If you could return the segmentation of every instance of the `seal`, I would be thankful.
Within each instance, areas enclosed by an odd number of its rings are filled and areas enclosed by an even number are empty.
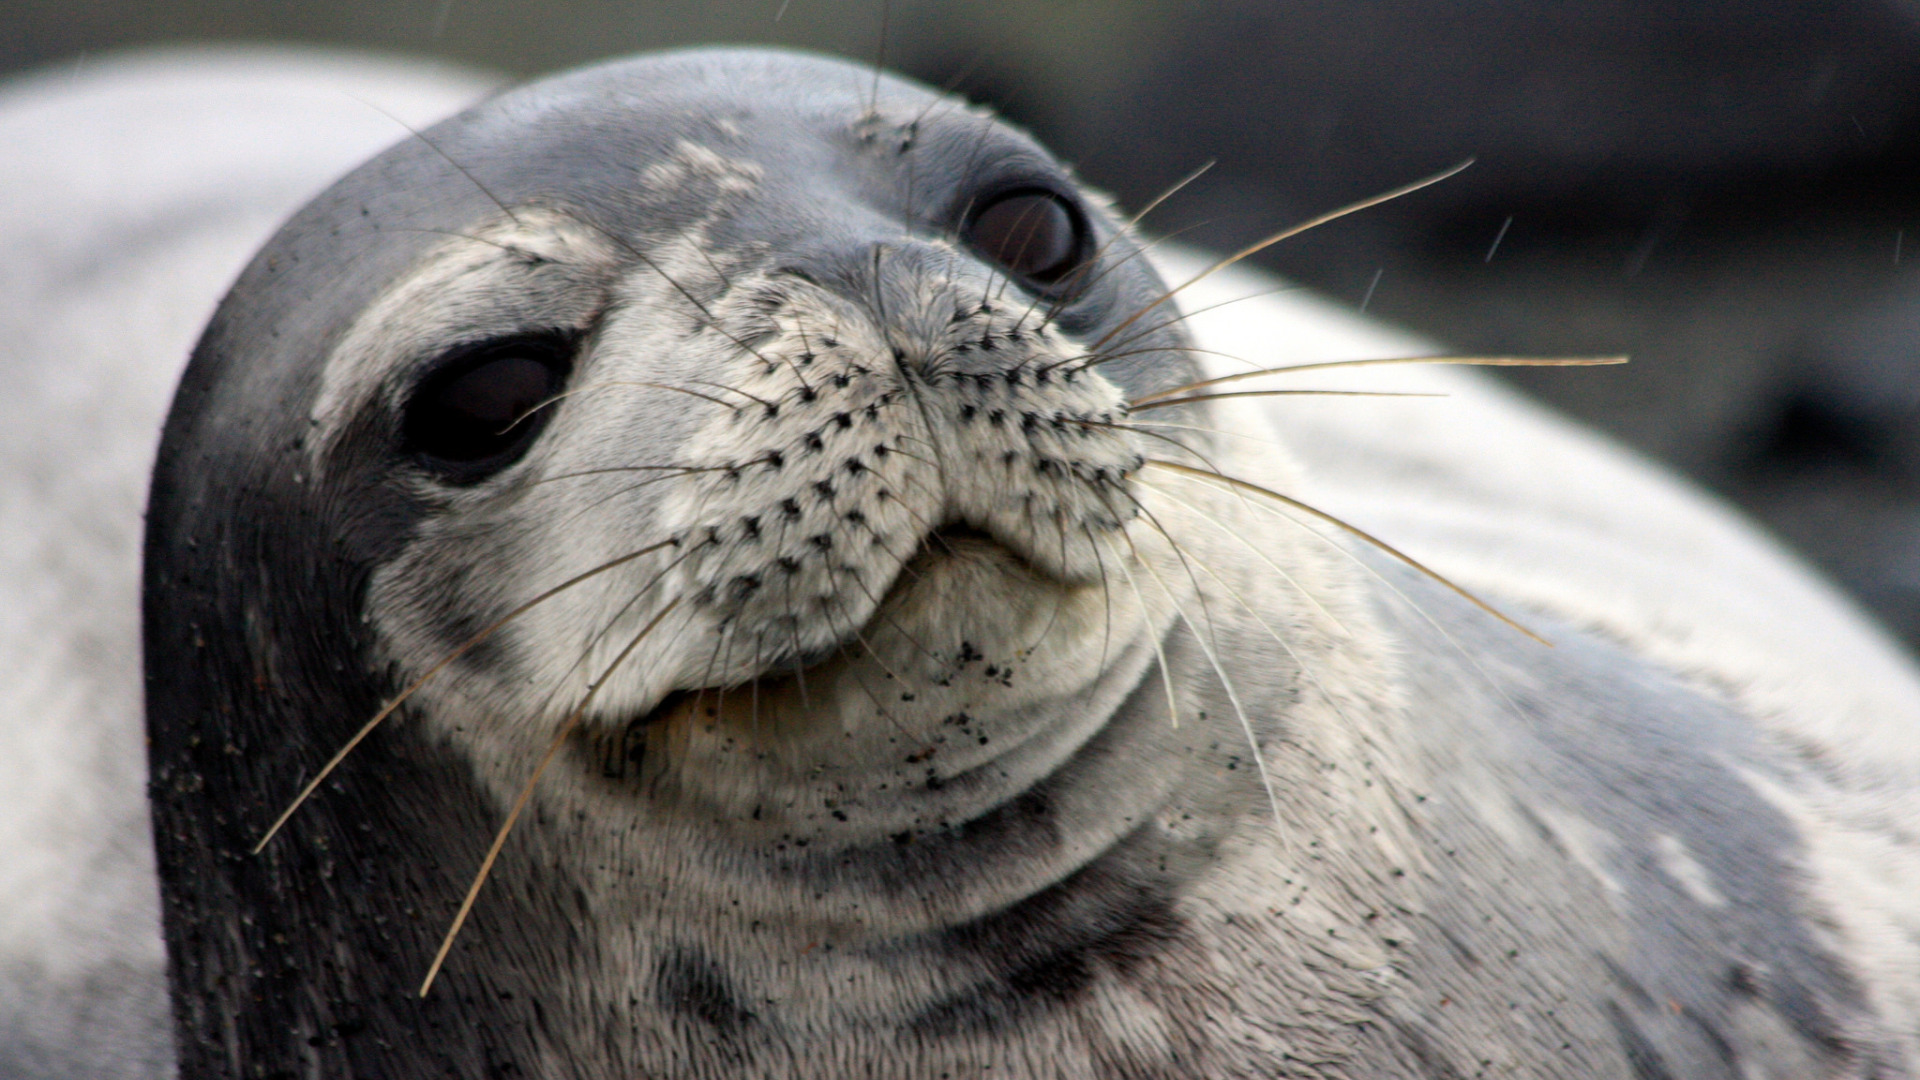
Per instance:
[[[1382,364],[1229,382],[1266,369],[1422,354],[1304,302],[1271,298],[1185,316],[1247,286],[1170,259],[1163,279],[1133,232],[1031,140],[975,110],[871,69],[786,53],[702,50],[596,66],[504,94],[386,151],[311,202],[253,259],[201,338],[166,423],[149,502],[143,614],[152,807],[180,1075],[961,1076],[1905,1076],[1918,1067],[1920,686],[1886,646],[1787,562],[1690,495],[1473,383]],[[1457,393],[1454,403],[1307,395],[1380,387]]]

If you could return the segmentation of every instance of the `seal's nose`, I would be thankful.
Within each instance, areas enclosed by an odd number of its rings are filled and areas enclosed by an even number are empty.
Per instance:
[[[893,361],[924,373],[940,371],[973,375],[999,375],[1032,365],[1042,352],[1050,362],[1065,344],[1047,325],[1051,305],[985,265],[969,251],[941,241],[897,238],[871,242],[848,254],[841,278],[847,290],[842,294],[865,310],[890,343]]]

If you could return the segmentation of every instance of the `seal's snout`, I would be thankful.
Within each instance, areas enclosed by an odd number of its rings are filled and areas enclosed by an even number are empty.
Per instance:
[[[866,250],[868,280],[854,274],[832,281],[810,274],[768,274],[756,287],[737,282],[732,303],[715,309],[729,336],[745,343],[718,382],[754,404],[715,414],[689,443],[691,471],[666,510],[680,550],[682,590],[726,634],[741,638],[740,657],[803,656],[847,645],[896,589],[914,586],[914,562],[989,541],[1014,556],[1021,570],[1066,589],[1097,582],[1126,544],[1116,537],[1138,513],[1129,481],[1144,460],[1125,419],[1125,399],[1072,338],[1050,322],[1048,308],[987,275],[964,252],[890,243]],[[937,544],[943,527],[970,530],[967,545]]]

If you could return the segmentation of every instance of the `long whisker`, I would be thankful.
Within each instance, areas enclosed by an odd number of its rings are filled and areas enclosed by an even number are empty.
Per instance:
[[[1336,627],[1345,636],[1351,638],[1353,633],[1330,611],[1323,606],[1306,588],[1259,547],[1200,507],[1175,495],[1169,490],[1149,483],[1142,485],[1162,496],[1176,502],[1220,528],[1224,533],[1244,546],[1276,573],[1301,596],[1304,601]]]
[[[1179,559],[1182,568],[1193,588],[1194,597],[1208,626],[1206,634],[1218,647],[1217,630],[1206,595],[1194,573],[1194,569],[1184,545],[1159,521],[1157,516],[1136,496],[1124,488],[1118,488],[1119,492],[1133,504],[1140,514],[1165,539],[1174,555]],[[1154,576],[1168,596],[1176,611],[1195,636],[1196,641],[1211,660],[1213,653],[1201,639],[1201,632],[1175,598],[1151,563],[1141,558],[1130,534],[1123,532],[1123,536],[1134,550],[1138,561]],[[1229,684],[1228,691],[1230,699],[1239,710],[1237,696]],[[1241,719],[1252,740],[1251,728],[1242,711]],[[1222,682],[1226,682],[1224,671],[1219,671]],[[1265,771],[1263,763],[1259,768],[1264,778]],[[1269,784],[1268,793],[1272,799],[1272,791]],[[1256,757],[1259,751],[1255,745]]]
[[[1476,656],[1422,606],[1371,564],[1306,522],[1300,520],[1281,507],[1260,503],[1257,508],[1283,520],[1322,541],[1327,547],[1366,573],[1420,616],[1482,679],[1494,693],[1504,701],[1515,717],[1524,719],[1523,714],[1502,683],[1492,677]]]
[[[848,628],[849,636],[858,643],[872,661],[895,686],[904,687],[910,685],[884,661],[855,624],[845,605],[836,598],[835,605]],[[878,712],[902,735],[910,741],[916,741],[913,732],[909,729],[881,703],[880,699],[853,670],[847,672],[874,704]],[[846,650],[844,637],[840,648],[843,654],[849,655]]]
[[[1206,222],[1196,222],[1150,238],[1141,238],[1127,230],[1116,231],[1101,248],[1075,271],[1075,280],[1059,288],[1059,295],[1053,297],[1037,296],[1025,314],[1031,314],[1042,302],[1048,302],[1048,310],[1036,326],[1043,329],[1051,324],[1072,301],[1114,273],[1118,272],[1137,260],[1146,262],[1154,250],[1172,242],[1182,235],[1204,226]],[[1134,238],[1134,247],[1124,257],[1102,265],[1098,259],[1112,244],[1124,238]]]
[[[1345,625],[1275,562],[1237,533],[1191,503],[1178,498],[1163,488],[1154,488],[1160,493],[1219,525],[1227,533],[1247,546],[1299,592],[1305,601],[1347,635],[1351,636]],[[1138,434],[1160,439],[1175,446],[1199,460],[1216,475],[1223,475],[1218,465],[1207,456],[1174,437],[1127,424],[1107,424],[1097,421],[1073,421],[1088,426],[1099,426],[1131,430]],[[1184,548],[1144,507],[1138,498],[1128,494],[1129,498],[1146,513],[1155,526],[1184,557]],[[1233,494],[1244,502],[1247,498],[1243,493],[1234,490]]]
[[[1289,238],[1353,213],[1399,198],[1454,176],[1471,165],[1474,159],[1469,159],[1426,178],[1347,205],[1286,228],[1219,260],[1183,283],[1168,290],[1124,320],[1090,347],[1094,352],[1154,308],[1195,284],[1222,270]]]
[[[687,394],[713,403],[737,412],[740,407],[730,402],[683,387],[651,382],[619,380],[598,383],[566,390],[548,397],[522,412],[497,434],[505,434],[535,414],[569,397],[619,387],[637,387],[652,388]]]
[[[1137,227],[1144,218],[1176,194],[1205,174],[1217,163],[1217,159],[1209,159],[1151,200],[1139,211],[1130,217],[1127,222],[1129,228]]]
[[[1150,239],[1141,240],[1131,231],[1145,211],[1128,221],[1127,228],[1114,231],[1102,245],[1073,271],[1073,277],[1059,286],[1056,296],[1036,295],[1016,325],[1023,325],[1026,318],[1043,303],[1048,304],[1046,313],[1037,325],[1042,328],[1048,326],[1075,297],[1137,259],[1144,260],[1152,250],[1198,227],[1200,223],[1191,224]],[[1122,259],[1103,265],[1101,260],[1112,245],[1129,236],[1138,240],[1133,250]],[[1148,206],[1148,211],[1170,195],[1170,190]]]
[[[770,367],[778,367],[776,363],[721,325],[713,312],[688,289],[664,270],[658,262],[624,237],[601,225],[573,208],[559,207],[567,216],[598,233],[657,274],[703,316],[706,326],[716,331],[741,350],[753,356]],[[807,386],[806,380],[789,358],[787,363],[802,386]]]
[[[989,53],[991,46],[983,46],[973,52],[963,64],[941,86],[937,95],[915,117],[909,126],[916,129],[932,114],[933,110],[943,105],[963,109],[968,102],[959,92],[959,87],[972,75]]]
[[[382,230],[386,232],[441,236],[449,238],[466,240],[495,248],[510,255],[525,259],[538,258],[533,253],[511,244],[455,230],[413,227],[387,226]],[[506,210],[505,206],[501,204],[501,209]],[[498,200],[493,200],[499,205]]]
[[[1079,363],[1075,371],[1087,369],[1122,358],[1157,352],[1185,352],[1217,356],[1247,364],[1252,363],[1239,356],[1173,343],[1136,349],[1128,348],[1135,343],[1151,337],[1160,331],[1189,321],[1199,315],[1245,301],[1286,293],[1302,291],[1300,286],[1279,285],[1273,287],[1219,301],[1188,311],[1175,308],[1165,319],[1137,327],[1126,337],[1116,342],[1107,342],[1098,348],[1089,347],[1082,354],[1053,361],[1045,370],[1071,363]]]
[[[344,760],[386,719],[429,681],[451,664],[481,644],[504,626],[556,595],[596,576],[670,545],[672,541],[664,541],[631,552],[570,578],[527,601],[485,627],[445,656],[407,686],[359,729],[302,789],[277,818],[252,849],[252,854],[259,854],[291,817]]]
[[[877,597],[859,574],[850,575],[861,592],[866,595],[873,606],[872,615],[884,621],[897,633],[930,661],[938,660],[934,652],[922,643],[884,609],[884,594]],[[904,562],[900,562],[901,569],[913,573]],[[883,547],[891,557],[892,551]],[[848,621],[851,625],[852,620],[849,614]]]
[[[1243,398],[1291,396],[1397,398],[1432,398],[1449,396],[1443,393],[1422,392],[1337,390],[1319,389],[1278,389],[1274,390],[1239,391],[1211,394],[1199,394],[1129,405],[1129,411],[1137,412],[1202,402]]]
[[[1135,578],[1118,551],[1114,549],[1116,564],[1126,579],[1139,604],[1143,619],[1147,625],[1148,635],[1154,650],[1168,704],[1170,727],[1176,731],[1180,725],[1178,707],[1169,665],[1166,659],[1161,635],[1152,624],[1147,604]],[[1134,548],[1135,558],[1140,558],[1137,548]],[[1129,537],[1129,547],[1133,546]]]
[[[1180,560],[1182,567],[1194,589],[1195,597],[1208,624],[1209,634],[1215,633],[1214,621],[1205,596],[1187,561],[1187,554],[1184,547],[1160,521],[1151,508],[1147,507],[1141,500],[1125,487],[1114,487],[1116,491],[1130,502],[1155,531],[1165,538],[1175,556]],[[1112,504],[1107,502],[1104,494],[1100,494],[1101,501],[1112,512]]]
[[[555,481],[603,475],[642,472],[666,472],[678,475],[685,475],[724,471],[732,466],[723,465],[707,466],[665,465],[625,465],[621,466],[609,466],[557,474],[536,479],[528,486],[533,486]],[[669,479],[674,477],[657,477],[652,480]]]
[[[1550,647],[1552,643],[1427,566],[1362,529],[1315,507],[1265,487],[1219,473],[1195,468],[1166,460],[1149,458],[1145,464],[1175,471],[1208,481],[1223,483],[1264,496],[1324,521],[1355,536],[1447,588],[1520,633],[1542,645]]]
[[[1177,498],[1165,489],[1155,487],[1156,491],[1219,525],[1223,530],[1247,546],[1299,592],[1304,600],[1348,636],[1352,636],[1345,625],[1276,563],[1234,531],[1190,502]],[[1113,424],[1087,420],[1073,420],[1076,424],[1125,430],[1164,441],[1199,460],[1215,474],[1222,474],[1219,466],[1205,454],[1172,436],[1130,424]],[[1136,496],[1122,491],[1148,518],[1155,528],[1165,536],[1176,552],[1180,552],[1184,561],[1185,555],[1184,548],[1145,506]],[[1233,491],[1234,495],[1242,501],[1247,501],[1244,493]],[[1217,434],[1236,434],[1231,432],[1217,432]],[[1196,429],[1204,432],[1210,429]],[[1198,593],[1198,583],[1194,582]],[[1103,493],[1100,498],[1105,502]]]
[[[577,211],[566,209],[567,215],[587,226],[619,246],[658,274],[705,316],[708,325],[742,349],[771,366],[773,362],[718,324],[711,311],[688,290],[666,273],[655,261],[624,238],[585,217]],[[386,116],[428,147],[459,172],[516,224],[525,227],[524,223],[511,208],[476,177],[473,172],[418,130],[390,112],[371,102],[361,99],[363,103]],[[794,371],[804,387],[805,381],[795,367]],[[876,70],[876,94],[878,74]]]
[[[1088,538],[1100,572],[1103,598],[1103,634],[1100,658],[1095,670],[1106,670],[1112,634],[1112,614],[1111,585],[1108,577],[1104,558],[1101,553],[1090,526],[1083,524],[1080,529]]]
[[[1134,420],[1112,425],[1116,428],[1138,430],[1144,434],[1149,429],[1161,429],[1193,432],[1225,438],[1233,438],[1275,448],[1286,449],[1286,445],[1278,440],[1229,429],[1152,420]]]
[[[1289,641],[1270,624],[1254,604],[1250,602],[1204,562],[1195,556],[1194,561],[1197,566],[1223,588],[1240,605],[1293,660],[1302,673],[1311,681],[1332,710],[1342,721],[1346,722],[1351,730],[1359,731],[1314,669],[1306,661]],[[1335,619],[1310,597],[1306,598],[1319,610],[1338,625],[1339,621]],[[1166,497],[1173,497],[1166,490],[1155,488],[1158,493]],[[1243,538],[1222,527],[1225,531],[1246,543]],[[1341,626],[1342,632],[1347,633],[1345,627]],[[1300,587],[1295,583],[1296,590]],[[1303,589],[1302,595],[1307,596]]]
[[[1270,375],[1353,367],[1410,364],[1434,364],[1468,366],[1523,367],[1570,367],[1615,365],[1629,363],[1629,356],[1556,358],[1445,356],[1435,355],[1314,362],[1266,368],[1206,379],[1180,386],[1143,395],[1130,404],[1137,405],[1217,385]]]
[[[552,741],[523,788],[494,839],[421,985],[418,996],[423,998],[427,996],[507,838],[527,804],[540,779],[599,691],[617,668],[648,635],[681,602],[679,597],[664,606],[629,642],[588,689],[583,699],[560,726]]]
[[[1057,623],[1066,603],[1065,594],[1054,590],[1052,597],[1052,608],[1048,620],[1031,642],[1023,647],[1022,655],[1030,656],[1046,639]],[[1064,518],[1058,518],[1057,522],[1060,540],[1060,560],[1062,565],[1067,565],[1068,539],[1068,530]]]
[[[475,176],[473,172],[454,158],[444,149],[419,130],[393,113],[373,102],[349,93],[351,97],[384,116],[407,131],[415,139],[426,146],[460,173],[479,191],[517,225],[524,227],[524,223],[514,213],[512,209]]]
[[[1241,357],[1231,353],[1194,346],[1169,343],[1162,345],[1151,345],[1136,349],[1103,352],[1096,357],[1082,356],[1053,361],[1048,366],[1047,371],[1064,363],[1078,361],[1093,361],[1085,366],[1092,366],[1136,356],[1172,353],[1181,353],[1198,356],[1211,356],[1243,363],[1248,363]]]
[[[1176,601],[1175,611],[1193,634],[1193,640],[1207,658],[1231,704],[1248,742],[1250,755],[1268,800],[1277,828],[1285,828],[1275,787],[1265,762],[1261,746],[1236,689],[1217,656],[1215,650]],[[1168,595],[1173,600],[1173,592],[1150,563],[1143,561],[1142,565]],[[1177,543],[1169,536],[1169,543]]]

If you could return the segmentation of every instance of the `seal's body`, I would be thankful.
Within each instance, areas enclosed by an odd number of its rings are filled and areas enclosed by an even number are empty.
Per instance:
[[[1901,1076],[1915,1070],[1920,1011],[1920,687],[1884,644],[1778,556],[1688,495],[1470,379],[1374,369],[1365,388],[1444,389],[1453,399],[1209,399],[1206,378],[1290,362],[1404,354],[1411,346],[1298,300],[1254,298],[1187,320],[1143,249],[1039,148],[980,114],[872,71],[784,53],[701,52],[625,61],[518,89],[400,143],[308,204],[243,273],[194,352],[153,468],[144,592],[152,794],[177,1049],[183,1075],[956,1076]],[[1308,509],[1337,513],[1436,565],[1552,643],[1537,641]],[[404,697],[255,855],[286,802],[395,697]],[[491,871],[429,992],[419,986],[481,865]],[[1180,293],[1190,311],[1258,288],[1228,274]]]

